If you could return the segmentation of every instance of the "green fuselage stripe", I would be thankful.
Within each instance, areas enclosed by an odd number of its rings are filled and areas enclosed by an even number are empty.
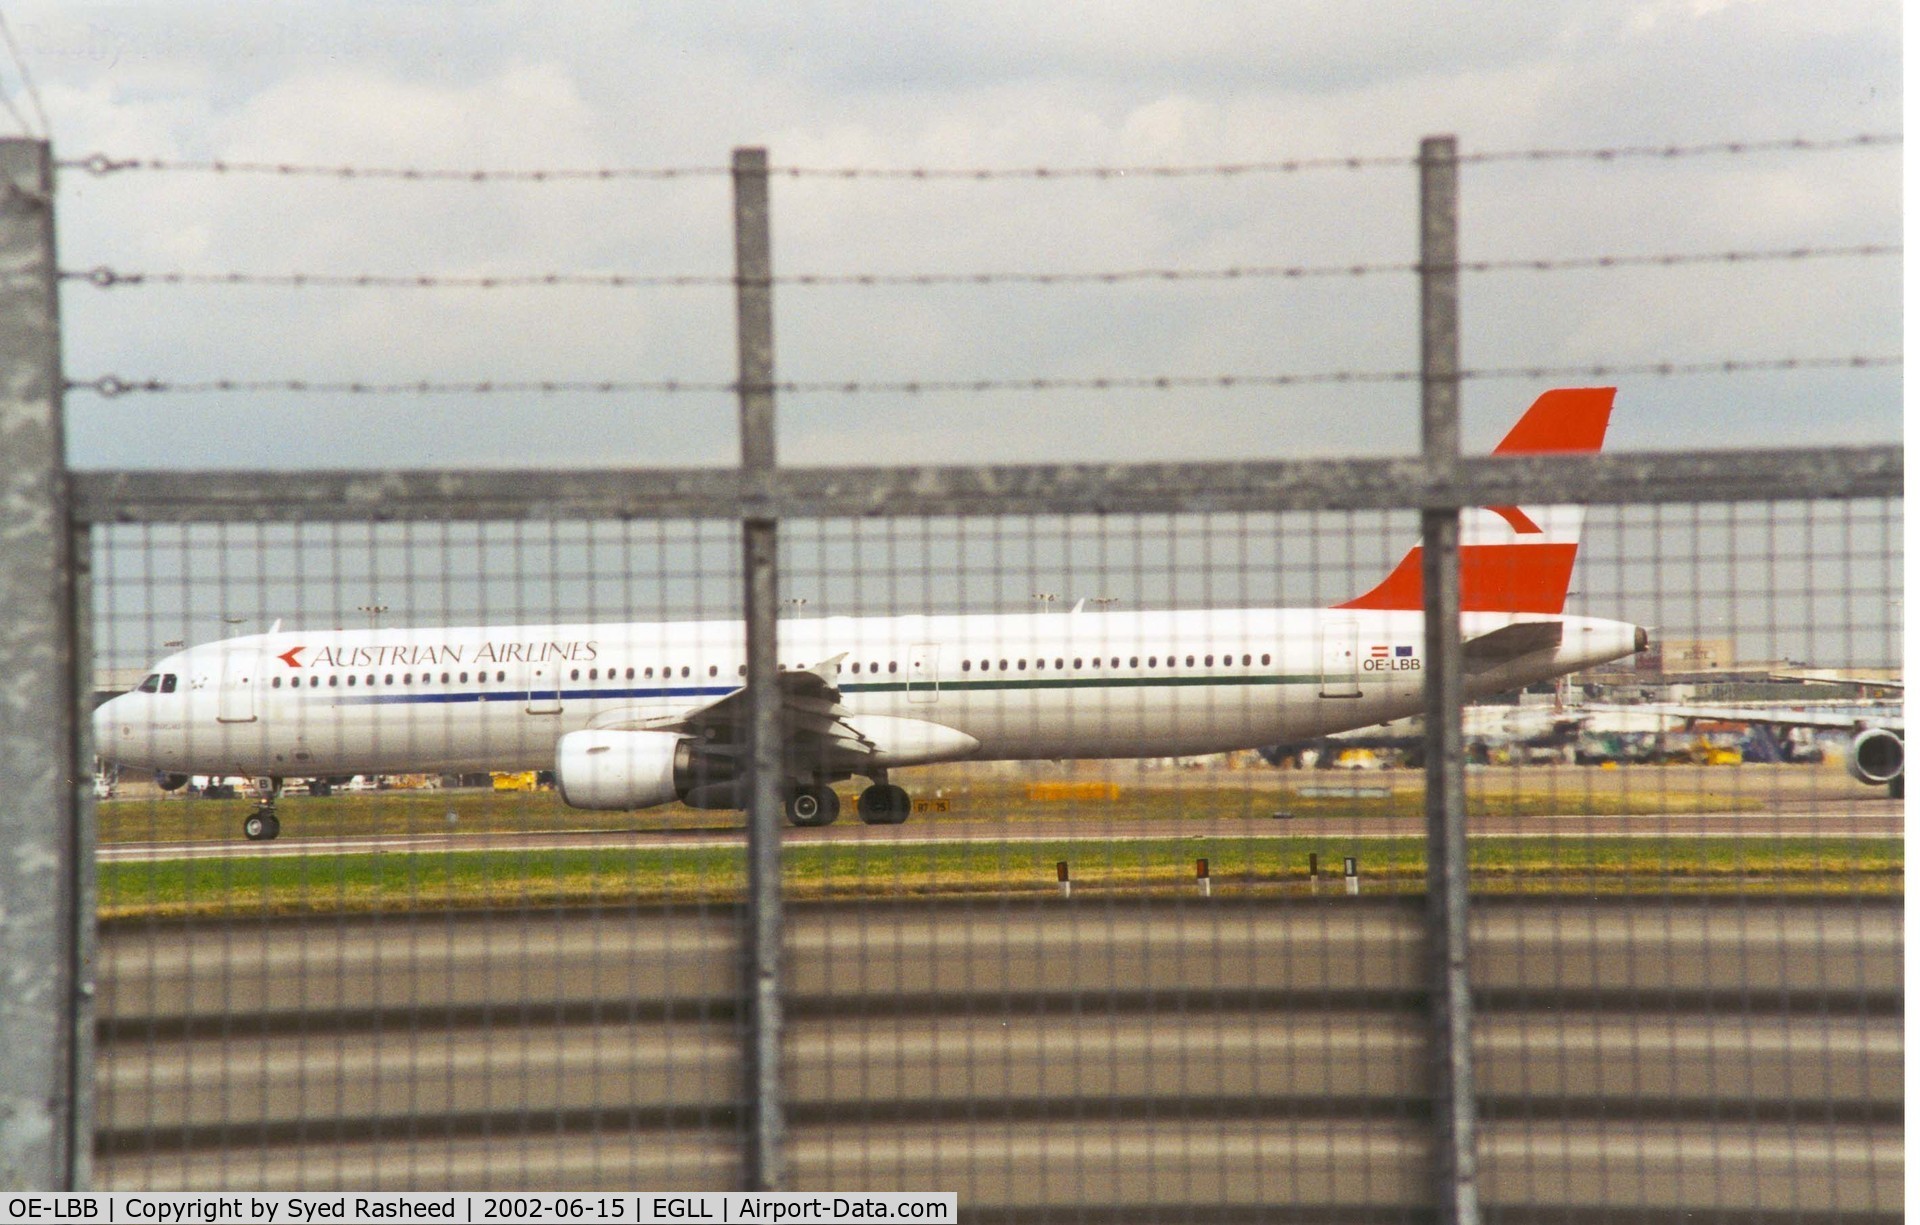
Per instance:
[[[928,689],[971,692],[1054,689],[1058,690],[1292,685],[1322,684],[1321,675],[1270,675],[1144,677],[1105,677],[1053,678],[1017,677],[951,680],[912,683],[897,681],[867,683],[842,681],[835,686],[844,694],[884,693]],[[1332,678],[1341,683],[1358,683],[1361,677],[1340,675]]]

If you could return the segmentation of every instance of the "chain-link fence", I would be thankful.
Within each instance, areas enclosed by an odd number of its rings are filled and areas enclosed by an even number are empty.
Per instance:
[[[61,474],[42,498],[51,625],[8,614],[15,674],[41,685],[51,761],[98,759],[66,790],[10,748],[9,787],[71,822],[36,860],[47,898],[9,916],[4,963],[21,981],[43,974],[42,1050],[9,1042],[8,1084],[65,1076],[68,1102],[40,1181],[116,1188],[739,1187],[953,1190],[974,1219],[1893,1219],[1902,1207],[1902,461],[1895,447],[1597,455],[1613,396],[1593,389],[1542,397],[1492,458],[1460,456],[1442,319],[1425,374],[1428,452],[1422,460],[786,470],[771,462],[772,352],[751,352],[773,276],[753,261],[750,157],[740,271],[744,466],[739,471],[578,471]]]

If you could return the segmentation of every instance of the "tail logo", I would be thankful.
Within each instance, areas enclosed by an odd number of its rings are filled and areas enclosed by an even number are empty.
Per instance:
[[[1504,519],[1518,534],[1543,534],[1543,529],[1518,506],[1504,506],[1484,508]]]

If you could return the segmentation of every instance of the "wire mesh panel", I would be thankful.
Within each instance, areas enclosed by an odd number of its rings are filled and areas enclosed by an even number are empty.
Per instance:
[[[1425,881],[1421,614],[1381,605],[1418,532],[1411,512],[801,519],[783,523],[779,663],[784,719],[784,1178],[797,1189],[953,1189],[975,1219],[1420,1219],[1432,1211],[1435,1174]],[[102,706],[100,1180],[118,1187],[737,1187],[743,1180],[742,846],[736,706],[743,686],[737,525],[644,521],[112,527],[95,533],[97,650]],[[1862,501],[1589,507],[1563,614],[1467,609],[1469,838],[1482,1201],[1489,1216],[1891,1217],[1900,1211],[1901,817],[1884,774],[1904,723],[1874,699],[1898,682],[1899,504]]]
[[[1473,849],[1482,1112],[1487,1122],[1483,1189],[1492,1219],[1528,1219],[1543,1206],[1655,1216],[1894,1218],[1903,1211],[1901,983],[1903,882],[1900,663],[1902,512],[1897,500],[1593,507],[1571,608],[1597,616],[1618,609],[1657,629],[1647,652],[1571,678],[1572,686],[1465,711],[1479,837]]]
[[[117,695],[99,710],[102,964],[98,1170],[111,1188],[736,1185],[740,1143],[737,931],[742,875],[736,820],[683,809],[638,831],[633,814],[567,807],[555,786],[556,744],[595,720],[635,720],[739,684],[708,672],[735,646],[721,629],[661,633],[662,624],[729,625],[738,612],[737,538],[724,524],[453,523],[397,526],[152,526],[104,529],[96,537],[100,689]]]

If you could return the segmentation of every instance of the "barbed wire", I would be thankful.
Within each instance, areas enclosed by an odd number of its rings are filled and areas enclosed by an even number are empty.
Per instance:
[[[610,380],[344,381],[282,379],[179,381],[109,375],[66,382],[68,391],[87,391],[109,398],[140,394],[283,393],[373,396],[479,394],[738,394],[740,384],[730,381],[678,380]],[[1267,374],[1175,375],[1001,379],[861,380],[776,381],[768,389],[783,394],[889,394],[1265,388],[1419,382],[1420,371],[1397,370]],[[1603,379],[1630,376],[1673,376],[1848,368],[1859,369],[1900,365],[1901,354],[1828,357],[1504,367],[1463,370],[1463,380]]]
[[[725,177],[732,173],[730,166],[611,167],[540,169],[448,169],[415,167],[328,165],[248,160],[118,157],[99,151],[83,158],[57,160],[56,166],[102,176],[132,172],[198,173],[371,180],[487,183],[492,182],[538,183],[629,180],[650,181]],[[1139,178],[1223,177],[1413,167],[1419,159],[1400,154],[1314,157],[1188,165],[1108,165],[1001,167],[769,167],[770,176],[790,178],[948,180],[1065,180]],[[1792,138],[1688,144],[1499,150],[1459,154],[1457,161],[1464,165],[1510,162],[1660,160],[1782,152],[1815,152],[1897,145],[1904,139],[1900,133],[1870,133],[1841,138]]]
[[[490,289],[546,287],[733,287],[738,279],[724,275],[599,273],[435,274],[220,273],[122,271],[103,264],[87,270],[61,270],[60,280],[83,282],[102,288],[160,285],[347,288]],[[773,284],[808,287],[839,286],[922,286],[1020,284],[1044,285],[1328,278],[1421,272],[1419,263],[1393,262],[1313,265],[1255,265],[1208,269],[1149,268],[1080,272],[1039,272],[792,274],[770,278]],[[1583,257],[1462,261],[1458,267],[1461,272],[1480,273],[1755,263],[1833,258],[1895,256],[1904,253],[1899,244],[1690,253],[1604,255]]]

